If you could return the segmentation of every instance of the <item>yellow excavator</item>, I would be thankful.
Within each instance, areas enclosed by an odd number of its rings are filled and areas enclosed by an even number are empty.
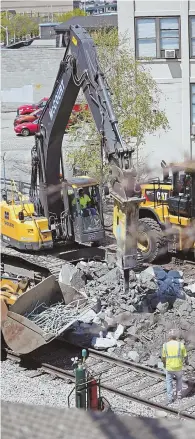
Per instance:
[[[61,62],[51,95],[44,108],[39,120],[39,132],[35,134],[35,144],[31,152],[31,181],[28,201],[22,198],[9,200],[5,192],[1,207],[1,235],[3,243],[22,251],[37,251],[51,249],[56,242],[75,242],[81,244],[93,243],[97,245],[105,240],[101,195],[98,183],[95,179],[87,176],[79,176],[67,179],[65,175],[62,151],[62,143],[64,135],[64,125],[67,126],[72,110],[81,89],[82,89],[101,138],[101,147],[110,165],[111,171],[111,193],[125,221],[120,224],[120,214],[117,219],[117,256],[118,264],[124,272],[125,282],[128,286],[128,276],[129,270],[135,267],[137,258],[137,236],[134,229],[137,229],[139,203],[143,200],[137,186],[135,170],[132,163],[133,150],[128,148],[124,143],[120,134],[116,117],[113,110],[109,90],[103,73],[101,72],[94,43],[89,34],[80,25],[67,27],[66,50]],[[86,208],[82,209],[80,202],[80,192],[81,188],[88,200]]]
[[[4,272],[4,264],[1,264],[1,268],[0,289],[0,297],[1,319],[1,325],[6,320],[9,307],[15,303],[19,297],[27,291],[30,285],[30,279],[20,276],[20,277],[9,274]]]
[[[19,296],[24,293],[27,289],[29,285],[29,279],[25,278],[18,279],[18,277],[9,277],[9,278],[3,275],[1,275],[0,288],[0,298],[2,302],[2,300],[8,305],[13,305]]]

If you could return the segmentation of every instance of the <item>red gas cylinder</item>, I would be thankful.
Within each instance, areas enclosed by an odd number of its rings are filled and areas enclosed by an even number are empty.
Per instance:
[[[97,381],[95,379],[92,379],[89,384],[89,406],[91,410],[98,410],[99,408],[98,388]]]

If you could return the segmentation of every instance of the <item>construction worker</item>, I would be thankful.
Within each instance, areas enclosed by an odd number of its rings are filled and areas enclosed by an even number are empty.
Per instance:
[[[189,364],[186,349],[183,343],[177,340],[178,334],[176,329],[171,329],[168,334],[168,343],[163,344],[162,355],[162,361],[164,366],[166,370],[166,381],[168,404],[173,403],[173,378],[176,377],[176,397],[181,400],[182,396],[182,375],[183,361],[185,361],[185,364]]]
[[[96,209],[90,206],[91,202],[90,196],[86,194],[82,188],[79,191],[79,198],[80,206],[82,210],[83,216],[88,216],[89,214],[90,211],[93,216],[97,214]]]

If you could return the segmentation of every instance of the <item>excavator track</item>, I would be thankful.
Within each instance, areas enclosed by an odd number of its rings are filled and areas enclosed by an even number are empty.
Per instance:
[[[92,247],[80,246],[72,244],[70,249],[64,252],[60,253],[60,251],[55,250],[55,253],[60,254],[61,258],[52,253],[34,254],[25,252],[25,253],[19,251],[10,247],[2,246],[1,251],[1,261],[8,264],[12,263],[16,261],[26,264],[28,269],[36,271],[44,271],[48,273],[48,275],[54,275],[58,281],[59,274],[63,263],[68,262],[77,262],[80,260],[89,260],[94,259],[105,260],[107,251],[109,253],[116,254],[116,246],[100,247]],[[143,269],[143,258],[142,254],[138,248],[137,255],[137,264],[136,271]]]
[[[12,258],[26,262],[31,268],[38,269],[41,271],[41,269],[47,270],[49,273],[53,275],[58,279],[59,274],[63,263],[63,259],[61,259],[51,254],[40,255],[36,254],[26,253],[22,253],[18,251],[15,249],[7,247],[3,247],[1,250],[1,256],[3,260],[3,256],[4,257],[8,259],[9,257]]]
[[[43,254],[22,252],[18,250],[6,246],[2,246],[1,251],[1,261],[9,265],[14,262],[18,263],[25,264],[25,268],[35,271],[43,271],[48,273],[48,275],[54,275],[58,281],[59,274],[63,263],[68,262],[77,262],[80,260],[90,260],[92,259],[105,260],[106,254],[106,247],[94,247],[79,245],[76,243],[71,243],[71,248],[67,246],[64,252],[64,246],[58,246],[48,253],[42,252]]]

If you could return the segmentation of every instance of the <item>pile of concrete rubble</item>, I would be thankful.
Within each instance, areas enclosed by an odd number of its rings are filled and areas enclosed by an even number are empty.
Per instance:
[[[186,283],[182,271],[172,270],[166,271],[160,267],[150,267],[138,273],[130,272],[129,294],[124,293],[122,276],[113,259],[110,263],[93,261],[87,262],[80,262],[75,266],[68,263],[64,264],[61,271],[59,281],[69,284],[95,301],[96,305],[85,317],[84,321],[76,323],[69,337],[78,337],[79,342],[88,340],[89,344],[97,349],[106,349],[110,353],[133,361],[140,362],[153,366],[158,366],[161,348],[169,329],[174,326],[178,327],[183,338],[195,348],[195,281]]]

